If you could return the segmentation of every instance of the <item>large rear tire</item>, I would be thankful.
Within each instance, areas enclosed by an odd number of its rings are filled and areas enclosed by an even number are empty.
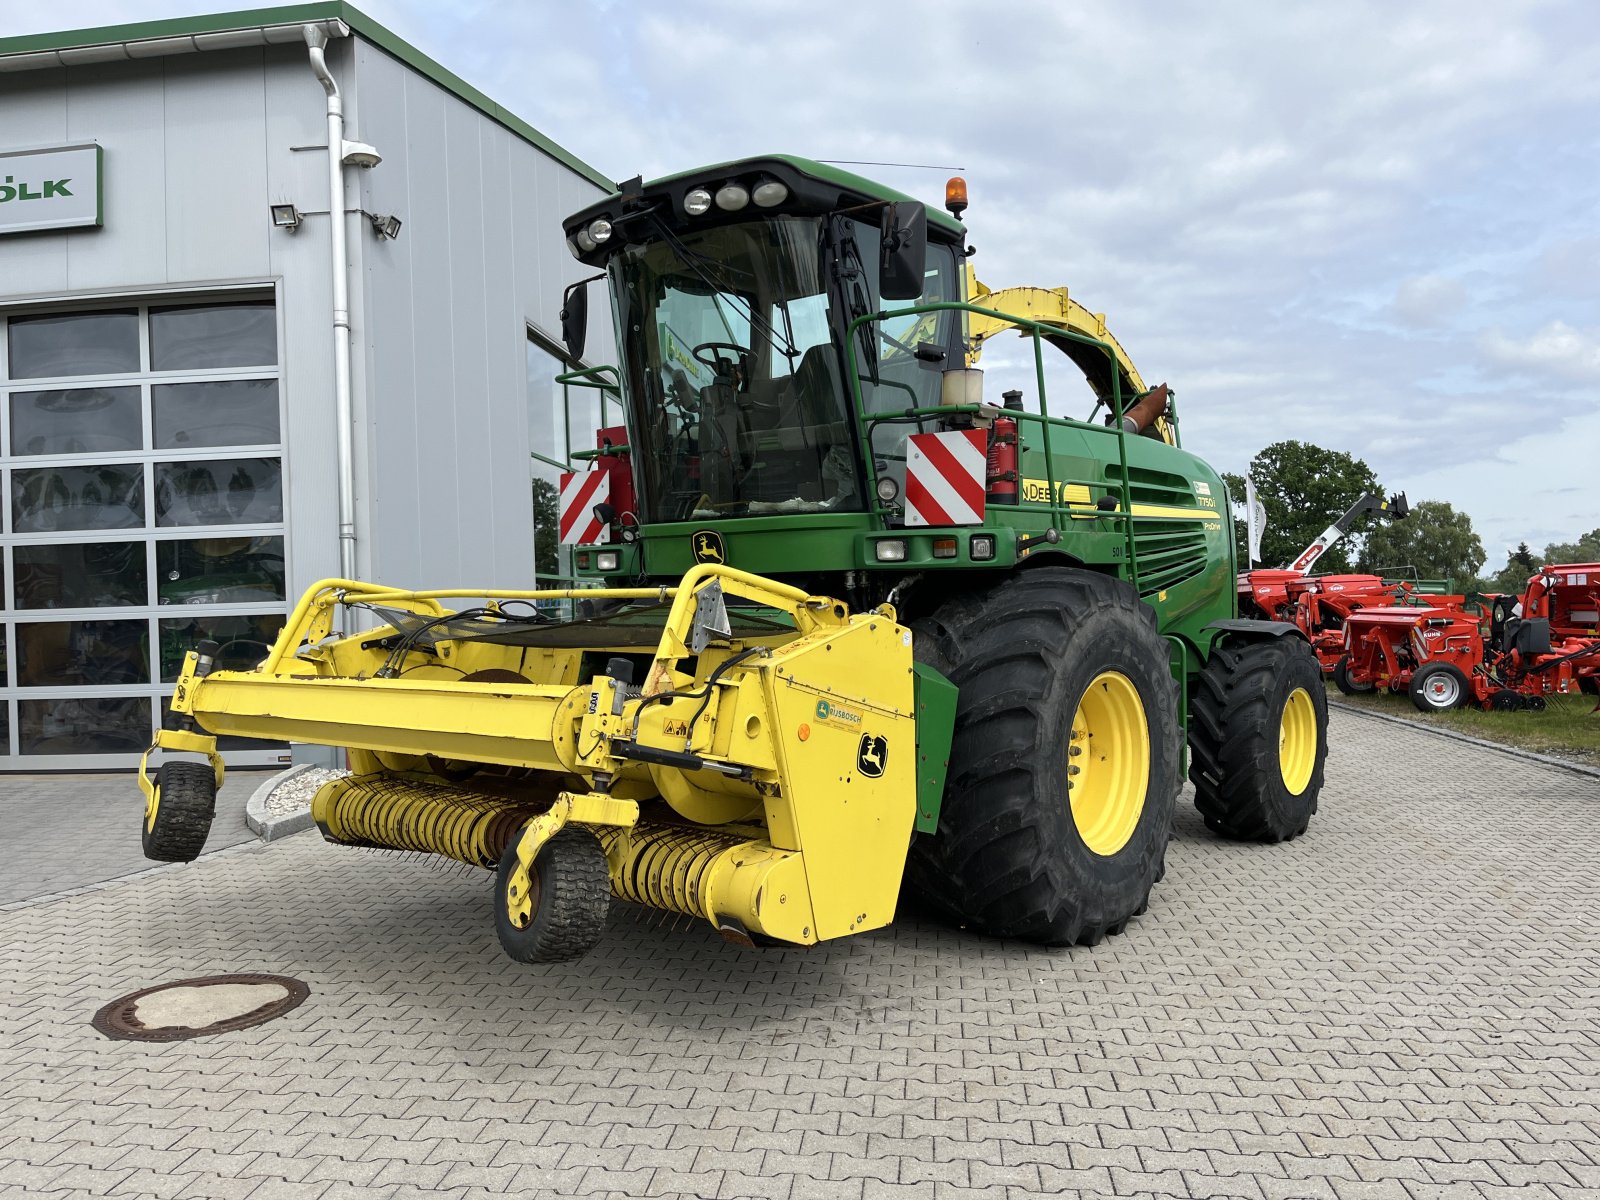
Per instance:
[[[1051,945],[1094,944],[1145,910],[1152,885],[1161,877],[1179,779],[1176,695],[1165,642],[1157,632],[1154,613],[1124,582],[1068,567],[1039,567],[1009,578],[991,590],[946,601],[932,617],[914,624],[918,658],[946,674],[960,689],[946,789],[936,833],[916,838],[907,868],[911,888],[937,910],[985,933]]]
[[[1196,788],[1196,805],[1210,830],[1238,840],[1280,842],[1303,834],[1317,809],[1327,751],[1327,704],[1320,667],[1310,646],[1300,636],[1219,643],[1201,673],[1191,706],[1190,777]]]

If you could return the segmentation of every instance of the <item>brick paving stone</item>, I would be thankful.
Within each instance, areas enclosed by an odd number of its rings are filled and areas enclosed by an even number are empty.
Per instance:
[[[1049,1195],[1207,1195],[1313,1200],[1583,1197],[1600,1193],[1600,891],[1593,886],[1600,784],[1580,776],[1337,712],[1324,805],[1305,838],[1275,847],[1219,843],[1185,803],[1150,912],[1102,946],[1060,952],[973,937],[909,915],[890,929],[808,951],[738,951],[697,926],[617,906],[606,941],[582,964],[529,970],[501,957],[487,916],[487,875],[328,846],[311,834],[141,874],[127,778],[94,780],[127,816],[107,823],[106,887],[22,900],[0,914],[0,1194],[392,1200],[509,1195],[898,1200]],[[278,971],[306,980],[312,996],[286,1018],[254,1030],[162,1046],[106,1041],[86,1023],[104,1001],[150,983],[219,971]],[[24,811],[0,797],[0,837]]]

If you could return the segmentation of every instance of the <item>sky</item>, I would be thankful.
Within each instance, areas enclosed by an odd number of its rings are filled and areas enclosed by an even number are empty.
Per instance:
[[[917,3],[580,0],[365,0],[357,6],[610,177],[652,176],[761,152],[915,165],[853,168],[937,205],[952,167],[968,178],[974,266],[988,286],[1060,286],[1106,319],[1149,383],[1166,380],[1178,395],[1185,444],[1223,470],[1241,471],[1265,444],[1293,438],[1356,454],[1411,500],[1445,500],[1472,515],[1494,572],[1519,540],[1539,549],[1600,526],[1600,4],[1517,0],[1381,3],[1087,3],[921,0]],[[240,8],[191,0],[85,0],[44,6],[0,4],[0,36]]]

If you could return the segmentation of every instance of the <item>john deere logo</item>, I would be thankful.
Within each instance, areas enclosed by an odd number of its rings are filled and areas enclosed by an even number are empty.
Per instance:
[[[865,778],[877,778],[883,776],[886,766],[888,747],[885,737],[869,734],[862,734],[858,748],[857,770]]]
[[[818,700],[816,707],[816,715],[819,720],[826,720],[830,714],[830,705],[828,701],[824,700]]]
[[[702,530],[691,534],[694,559],[697,563],[722,565],[726,563],[726,555],[724,543],[720,534],[711,530]]]

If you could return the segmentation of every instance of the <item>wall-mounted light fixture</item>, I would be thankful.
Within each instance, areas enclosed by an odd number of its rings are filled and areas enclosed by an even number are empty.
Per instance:
[[[302,215],[293,203],[283,203],[270,205],[271,220],[274,227],[281,228],[292,232],[298,229],[302,222]]]
[[[382,157],[374,146],[362,142],[345,140],[341,142],[342,152],[341,160],[344,165],[370,169],[382,162]]]
[[[402,224],[398,216],[371,214],[369,216],[372,226],[379,236],[386,239],[393,240],[398,237]]]

